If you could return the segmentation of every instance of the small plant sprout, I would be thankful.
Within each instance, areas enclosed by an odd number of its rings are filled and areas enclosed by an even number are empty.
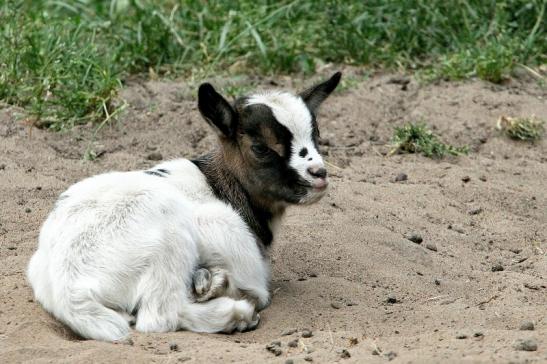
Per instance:
[[[517,140],[534,142],[542,138],[544,131],[544,127],[545,121],[539,119],[534,116],[520,118],[504,116],[501,116],[498,120],[496,128],[511,139]]]
[[[456,156],[468,153],[468,146],[456,147],[444,143],[429,129],[425,123],[420,122],[418,123],[408,123],[401,127],[396,127],[392,142],[393,147],[390,154],[401,153],[420,153],[429,158],[442,158],[447,155],[452,155]]]

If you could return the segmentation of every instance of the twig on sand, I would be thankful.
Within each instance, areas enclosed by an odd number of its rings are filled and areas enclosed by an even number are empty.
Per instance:
[[[488,299],[484,301],[482,301],[475,306],[481,306],[492,301],[493,300],[499,297],[498,295],[495,295],[493,296]]]

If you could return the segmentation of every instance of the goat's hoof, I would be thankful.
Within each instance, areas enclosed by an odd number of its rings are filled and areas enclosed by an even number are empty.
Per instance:
[[[198,297],[206,294],[210,290],[211,286],[212,279],[211,278],[211,274],[209,270],[205,268],[200,268],[194,273],[193,278],[194,289]]]

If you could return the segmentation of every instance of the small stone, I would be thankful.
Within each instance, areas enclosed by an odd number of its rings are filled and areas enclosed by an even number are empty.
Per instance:
[[[313,278],[317,277],[317,273],[311,273],[310,272],[309,277]]]
[[[532,339],[517,339],[513,344],[513,348],[519,351],[536,351],[538,347],[536,340]]]
[[[480,214],[483,210],[483,209],[479,207],[480,208],[474,208],[468,211],[468,214],[471,215],[476,215]]]
[[[304,356],[304,360],[308,362],[312,362],[313,360],[314,359],[310,356],[306,356],[305,358]]]
[[[493,265],[491,269],[492,272],[495,272],[504,271],[504,267],[500,263],[496,263],[498,264]]]
[[[456,335],[456,339],[466,339],[469,337],[465,334],[461,333]]]
[[[282,351],[280,347],[281,346],[281,342],[279,341],[273,341],[273,342],[267,345],[266,344],[266,349],[270,352],[276,356],[280,356],[282,353]]]
[[[289,347],[294,348],[298,347],[298,344],[299,340],[297,339],[295,339],[290,341],[287,344]]]
[[[344,349],[338,349],[337,352],[341,358],[346,359],[350,358],[351,356],[351,355],[348,350]]]
[[[472,335],[477,338],[479,337],[483,337],[485,335],[481,332],[476,332]]]
[[[380,353],[377,349],[373,349],[372,351],[372,355],[380,355]]]
[[[153,152],[149,154],[148,154],[146,158],[149,160],[154,161],[159,161],[163,159],[163,157],[161,153],[157,152]]]
[[[394,304],[398,302],[397,298],[393,294],[389,294],[386,300],[386,302],[390,304]]]
[[[33,211],[31,209],[27,207],[26,209],[25,207],[25,213],[30,213]]]
[[[521,330],[528,330],[533,331],[535,328],[534,323],[530,321],[526,321],[522,323],[519,328]]]
[[[487,177],[483,175],[484,176],[480,176],[479,178],[482,182],[486,182],[487,181]]]
[[[423,242],[423,239],[421,235],[417,233],[410,233],[406,235],[405,234],[405,238],[414,243],[419,244]]]
[[[341,305],[340,304],[335,302],[331,302],[331,304],[330,304],[333,309],[340,309],[341,307]]]
[[[465,176],[460,179],[465,183],[469,182],[471,179],[469,176]]]
[[[186,357],[181,357],[177,359],[179,363],[180,362],[184,362],[188,361],[192,359],[191,357],[185,356]]]
[[[437,246],[435,244],[431,243],[427,243],[425,247],[429,250],[434,251],[436,252],[437,250]]]
[[[169,345],[169,349],[172,351],[178,351],[179,349],[178,344],[175,342],[170,342]]]
[[[309,338],[313,336],[313,334],[311,330],[306,329],[305,328],[302,332],[301,336],[304,338]]]
[[[285,330],[281,333],[281,336],[288,336],[293,334],[297,332],[297,329],[294,328],[290,328]]]
[[[393,351],[390,351],[384,354],[384,356],[390,361],[391,361],[397,357],[397,353]]]
[[[292,359],[287,359],[285,362],[285,364],[294,364],[294,360]]]
[[[434,281],[435,285],[439,286],[441,283],[442,282],[438,279],[435,279]]]
[[[7,165],[3,163],[1,164],[0,165],[0,170],[5,170],[6,166]]]
[[[408,180],[408,178],[407,174],[403,173],[399,173],[395,178],[394,181],[396,182],[400,182]]]

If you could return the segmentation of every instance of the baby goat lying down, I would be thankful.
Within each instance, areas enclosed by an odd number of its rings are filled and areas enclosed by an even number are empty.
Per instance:
[[[199,332],[227,332],[255,329],[259,320],[258,312],[269,304],[269,264],[266,254],[273,239],[274,227],[289,204],[312,204],[326,193],[327,173],[316,146],[319,133],[316,117],[318,107],[337,86],[342,74],[336,73],[328,80],[297,95],[284,92],[266,92],[238,99],[232,106],[207,83],[200,85],[198,105],[202,115],[218,134],[220,142],[218,150],[195,160],[178,159],[166,162],[146,171],[112,172],[92,177],[75,184],[62,194],[43,226],[39,238],[39,246],[28,267],[28,277],[37,300],[54,316],[84,338],[111,341],[124,340],[129,334],[129,324],[134,320],[136,330],[143,332],[163,332],[184,329]]]

